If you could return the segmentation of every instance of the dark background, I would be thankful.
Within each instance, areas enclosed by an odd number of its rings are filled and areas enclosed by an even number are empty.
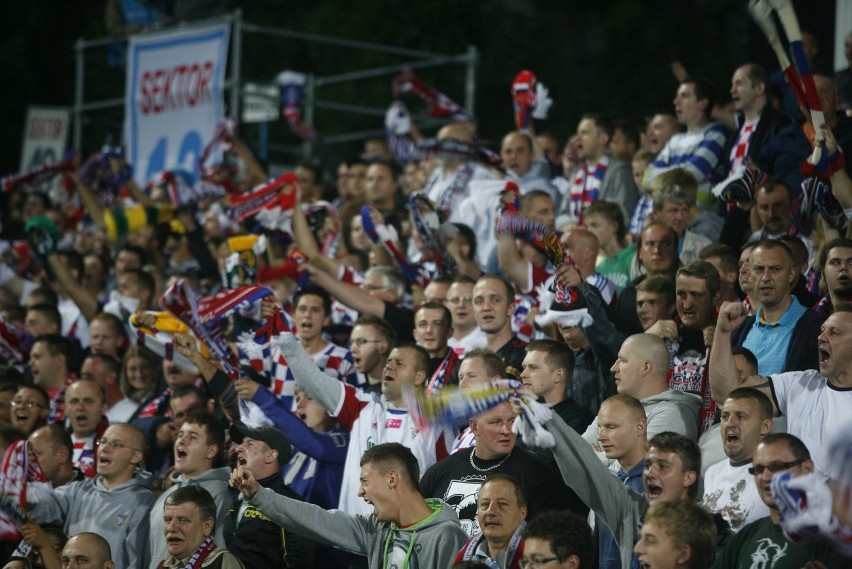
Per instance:
[[[679,59],[692,74],[707,76],[717,84],[720,103],[729,100],[730,77],[735,67],[748,60],[762,63],[771,71],[778,67],[772,52],[745,10],[745,0],[547,0],[533,1],[511,0],[399,1],[368,0],[296,2],[273,0],[244,0],[233,5],[243,8],[245,22],[450,54],[461,53],[474,44],[482,54],[477,74],[476,116],[483,139],[494,144],[514,126],[509,89],[513,76],[523,68],[531,69],[550,90],[554,103],[548,120],[537,127],[554,133],[562,140],[575,129],[579,115],[593,110],[640,124],[657,109],[669,110],[676,85],[669,62]],[[25,111],[28,105],[72,105],[74,82],[74,41],[105,37],[104,0],[78,0],[71,2],[44,0],[40,2],[4,2],[0,10],[0,100],[4,126],[0,146],[0,174],[13,173],[18,167]],[[400,57],[295,41],[245,36],[243,65],[243,80],[269,82],[283,68],[328,74],[402,62]],[[834,0],[800,0],[795,3],[802,29],[813,31],[819,39],[818,67],[831,72],[834,34]],[[384,108],[391,101],[390,76],[327,88],[317,94],[320,98]],[[89,52],[86,98],[122,96],[124,88],[124,71],[106,69],[104,49]],[[121,110],[87,116],[83,154],[96,151],[108,136],[117,142],[121,134]],[[322,135],[381,127],[382,119],[320,110],[314,120]],[[422,79],[463,104],[463,69],[459,67],[417,71]],[[299,142],[280,121],[269,129],[272,142],[295,145]],[[333,146],[333,151],[342,157],[359,151],[357,143]],[[242,135],[251,141],[256,137],[256,126],[246,125]],[[273,155],[275,162],[293,161],[294,156]],[[422,105],[412,98],[409,104],[416,113]]]

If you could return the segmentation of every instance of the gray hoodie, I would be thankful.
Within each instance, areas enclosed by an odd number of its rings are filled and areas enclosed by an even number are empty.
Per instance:
[[[647,439],[649,440],[659,433],[668,431],[683,435],[694,440],[698,440],[698,415],[701,405],[701,399],[698,395],[675,390],[669,389],[661,393],[640,400],[647,416]],[[582,435],[583,439],[591,445],[596,446],[599,429],[597,420],[594,420]]]
[[[165,539],[163,518],[165,498],[176,490],[185,485],[197,484],[206,489],[211,495],[216,505],[216,523],[213,537],[217,544],[225,544],[223,532],[224,522],[233,501],[228,489],[228,483],[230,476],[230,470],[227,466],[209,470],[193,478],[184,481],[181,473],[173,472],[170,476],[171,485],[156,501],[151,510],[148,554],[148,565],[151,569],[155,569],[168,555]]]
[[[103,486],[101,475],[95,478],[72,482],[54,489],[46,499],[40,501],[31,508],[32,520],[39,524],[50,523],[63,524],[65,534],[69,536],[82,532],[95,532],[109,541],[116,569],[142,569],[147,566],[146,561],[149,513],[154,500],[150,474],[142,471],[129,481],[110,490]]]
[[[312,540],[341,547],[352,552],[367,556],[370,569],[382,569],[386,567],[396,567],[400,569],[428,569],[449,567],[467,538],[454,511],[441,500],[425,500],[433,511],[432,515],[412,526],[401,528],[394,523],[380,522],[374,516],[350,515],[338,510],[327,511],[315,505],[288,498],[266,488],[260,488],[250,502],[258,509],[284,528]]]

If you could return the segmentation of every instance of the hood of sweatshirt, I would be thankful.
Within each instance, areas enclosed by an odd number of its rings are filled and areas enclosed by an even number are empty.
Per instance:
[[[646,407],[661,403],[674,404],[686,407],[691,410],[697,413],[701,405],[701,399],[699,395],[676,390],[669,389],[659,394],[654,395],[641,400],[642,405]]]
[[[195,484],[206,481],[222,481],[226,483],[229,483],[231,471],[226,465],[225,467],[213,468],[202,473],[194,477],[184,480],[181,473],[177,472],[172,472],[170,475],[170,479],[173,485],[180,486],[186,484]]]

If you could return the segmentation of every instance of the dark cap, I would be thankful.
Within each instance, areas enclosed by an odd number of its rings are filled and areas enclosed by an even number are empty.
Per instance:
[[[274,427],[267,426],[254,429],[244,425],[236,424],[237,429],[243,436],[266,443],[272,449],[278,451],[278,461],[281,468],[289,462],[292,452],[292,447],[290,441],[281,431]]]

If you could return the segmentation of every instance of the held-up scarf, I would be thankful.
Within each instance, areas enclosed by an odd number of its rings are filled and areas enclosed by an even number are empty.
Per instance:
[[[604,156],[597,164],[593,165],[586,163],[578,170],[577,174],[572,181],[570,193],[570,208],[572,216],[580,223],[582,222],[582,210],[598,200],[602,182],[607,170],[610,160],[608,156]]]

